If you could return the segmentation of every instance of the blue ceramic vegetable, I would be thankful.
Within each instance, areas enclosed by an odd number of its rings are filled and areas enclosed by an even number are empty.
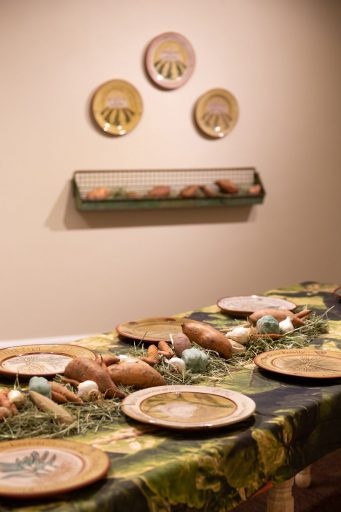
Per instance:
[[[51,385],[46,378],[34,376],[30,379],[29,384],[29,389],[30,391],[34,391],[49,398],[51,398]]]
[[[208,358],[206,354],[202,351],[196,348],[190,348],[183,351],[181,357],[186,364],[186,368],[190,370],[194,373],[200,373],[205,371],[207,367],[208,363]]]
[[[280,332],[279,322],[272,316],[271,315],[267,315],[262,317],[257,321],[256,327],[258,332],[262,334],[279,334]]]

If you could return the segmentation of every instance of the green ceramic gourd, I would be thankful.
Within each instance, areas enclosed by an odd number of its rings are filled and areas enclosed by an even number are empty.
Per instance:
[[[192,347],[183,351],[181,357],[186,364],[186,368],[190,370],[194,373],[200,373],[205,371],[207,367],[208,363],[208,358],[206,354],[202,351],[196,348]]]
[[[256,327],[258,332],[262,334],[279,334],[280,332],[279,322],[272,316],[271,315],[267,315],[262,317],[257,321]]]
[[[30,391],[34,391],[49,398],[51,397],[51,385],[46,378],[42,377],[35,376],[30,379],[29,384],[29,389]]]

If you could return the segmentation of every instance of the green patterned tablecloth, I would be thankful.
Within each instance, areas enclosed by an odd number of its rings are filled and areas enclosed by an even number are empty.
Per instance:
[[[341,381],[321,381],[284,378],[249,367],[232,372],[216,385],[246,394],[256,402],[256,414],[241,424],[217,430],[199,432],[173,431],[145,426],[132,420],[121,418],[111,428],[81,437],[73,436],[72,440],[92,444],[108,452],[112,461],[108,479],[50,501],[24,502],[0,499],[0,511],[41,512],[110,512],[167,512],[202,511],[219,512],[231,510],[270,480],[279,483],[289,478],[325,454],[341,447]],[[341,302],[331,293],[334,287],[310,282],[282,289],[272,290],[266,294],[289,298],[299,306],[306,306],[319,314],[328,310],[329,333],[312,341],[314,345],[341,350]],[[80,340],[79,343],[103,353],[126,351],[127,343],[120,341],[114,332]],[[226,324],[228,319],[215,305],[181,315],[210,323],[218,328]]]

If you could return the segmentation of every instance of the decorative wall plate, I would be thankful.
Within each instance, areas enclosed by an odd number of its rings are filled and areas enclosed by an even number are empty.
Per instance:
[[[39,345],[29,345],[0,349],[0,374],[15,378],[17,374],[21,377],[44,376],[52,376],[63,373],[66,366],[74,357],[86,357],[92,359],[96,359],[96,354],[89,349],[81,346],[68,344],[43,344]]]
[[[174,89],[183,85],[190,77],[193,71],[195,63],[195,56],[193,48],[187,39],[183,36],[174,32],[167,32],[155,37],[148,46],[145,57],[145,63],[148,74],[153,81],[159,86],[166,89]]]
[[[208,91],[201,96],[199,98],[196,103],[194,112],[197,125],[202,132],[209,137],[218,138],[222,138],[228,134],[236,124],[238,117],[238,106],[237,101],[233,95],[228,91],[224,89],[216,88]]]
[[[297,307],[293,302],[275,297],[252,295],[250,296],[245,296],[223,297],[217,301],[217,306],[224,312],[237,316],[247,316],[259,310],[267,308],[273,308],[293,310]]]
[[[123,80],[111,80],[101,85],[95,93],[92,102],[92,111],[94,118],[101,129],[105,132],[112,135],[119,136],[124,135],[133,130],[140,120],[142,115],[143,107],[141,96],[135,87],[131,84]]]
[[[0,496],[18,499],[27,499],[45,497],[67,492],[86,486],[102,478],[107,474],[110,464],[109,456],[104,452],[87,444],[61,440],[44,439],[37,438],[1,442],[0,459]]]
[[[341,377],[341,351],[320,349],[320,350],[308,348],[309,349],[286,349],[269,351],[258,355],[254,360],[255,364],[261,368],[284,375],[318,379],[323,378],[337,378]]]
[[[155,318],[150,318],[134,321],[130,321],[125,323],[119,324],[116,328],[118,332],[121,336],[141,341],[154,343],[163,340],[171,341],[170,338],[170,334],[173,336],[179,333],[182,333],[181,325],[186,322],[193,321],[185,318],[161,317],[157,317]]]
[[[122,401],[122,410],[126,415],[141,422],[174,429],[204,429],[220,427],[240,422],[253,414],[255,410],[255,402],[243,394],[225,389],[214,387],[187,385],[170,385],[168,386],[159,386],[138,391],[131,394]]]

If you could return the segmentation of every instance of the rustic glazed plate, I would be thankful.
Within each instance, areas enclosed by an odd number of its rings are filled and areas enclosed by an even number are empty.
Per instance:
[[[149,318],[135,321],[131,321],[118,325],[116,328],[118,332],[121,336],[141,341],[154,343],[163,340],[171,341],[170,335],[173,336],[182,332],[181,324],[188,322],[193,322],[194,320],[184,318],[162,317],[158,317],[156,318]]]
[[[135,87],[131,84],[123,80],[111,80],[101,85],[95,93],[92,102],[92,112],[95,120],[101,129],[106,133],[117,136],[122,136],[133,130],[140,120],[142,115],[143,108],[141,96]]]
[[[89,349],[81,346],[68,344],[44,344],[40,345],[29,345],[0,349],[0,374],[15,378],[17,374],[20,377],[45,376],[45,377],[63,373],[66,366],[74,357],[86,357],[92,359],[96,359],[96,354]]]
[[[19,440],[1,442],[0,459],[0,496],[18,499],[38,498],[68,492],[88,485],[106,476],[110,463],[108,455],[104,452],[87,444],[61,440],[41,439],[23,439]]]
[[[318,379],[335,378],[341,377],[341,352],[331,350],[315,349],[310,348],[306,349],[291,349],[275,350],[259,354],[254,360],[256,365],[263,369],[285,375]]]
[[[296,304],[287,300],[273,297],[251,295],[253,296],[245,296],[225,297],[218,300],[217,305],[222,311],[237,316],[247,316],[259,310],[267,308],[274,308],[292,310],[296,308]]]
[[[187,39],[180,34],[173,32],[168,32],[155,37],[148,46],[145,56],[145,64],[149,77],[159,86],[166,89],[174,89],[183,85],[189,79],[193,72],[195,64],[195,56],[193,48]]]
[[[195,107],[195,120],[197,125],[202,132],[209,137],[218,138],[224,137],[232,130],[236,123],[238,118],[238,107],[237,100],[228,90],[216,88],[208,91],[197,99]]]
[[[220,427],[240,422],[253,414],[256,406],[254,401],[241,393],[215,387],[187,385],[171,385],[167,386],[159,386],[138,391],[125,398],[122,403],[122,410],[128,416],[141,422],[174,429],[204,429]]]

